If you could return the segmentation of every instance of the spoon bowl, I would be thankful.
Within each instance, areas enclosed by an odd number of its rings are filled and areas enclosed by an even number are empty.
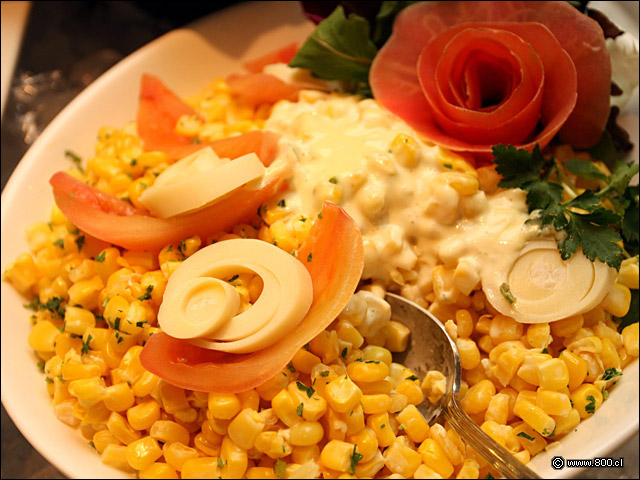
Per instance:
[[[406,351],[394,354],[393,360],[406,366],[423,379],[430,370],[437,370],[446,377],[446,386],[444,394],[435,404],[426,399],[417,406],[429,424],[433,425],[437,419],[442,418],[477,452],[481,455],[501,474],[508,478],[541,478],[515,458],[504,448],[485,433],[459,406],[459,397],[461,377],[460,360],[456,345],[446,332],[442,323],[432,314],[415,303],[395,294],[387,293],[385,299],[391,306],[392,318],[411,329],[410,344]]]

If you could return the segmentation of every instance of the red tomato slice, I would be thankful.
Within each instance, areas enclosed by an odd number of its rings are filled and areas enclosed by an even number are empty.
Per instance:
[[[301,88],[290,84],[272,75],[263,73],[253,73],[246,75],[232,74],[226,80],[229,86],[231,93],[240,101],[246,104],[254,107],[263,104],[272,104],[280,100],[296,101]]]
[[[250,153],[256,153],[267,167],[273,159],[276,151],[278,137],[274,132],[253,131],[243,135],[210,142],[194,142],[194,139],[177,134],[174,129],[180,117],[184,115],[197,115],[195,111],[187,105],[174,93],[165,86],[158,78],[151,75],[147,74],[142,76],[140,97],[137,118],[137,129],[146,151],[161,151],[176,159],[182,158],[206,146],[210,146],[220,157],[235,158]]]
[[[321,217],[314,224],[305,243],[298,251],[298,256],[312,277],[314,298],[309,312],[298,326],[273,345],[257,352],[249,354],[236,354],[214,351],[197,347],[186,341],[173,338],[164,333],[156,334],[149,338],[139,358],[145,368],[170,383],[179,387],[199,391],[231,393],[243,392],[256,387],[278,374],[287,364],[298,350],[325,329],[343,309],[356,289],[363,270],[364,256],[361,234],[354,221],[337,205],[326,202],[323,208]]]
[[[244,67],[250,72],[255,73],[260,73],[266,65],[277,63],[290,63],[298,51],[298,42],[294,42],[285,46],[268,53],[261,57],[244,63]]]
[[[188,236],[196,235],[207,237],[215,233],[232,228],[236,224],[250,219],[261,205],[278,192],[283,183],[284,170],[280,175],[274,176],[258,189],[241,188],[226,198],[214,204],[191,213],[165,219],[151,216],[118,199],[80,181],[63,172],[55,173],[50,180],[56,203],[67,218],[81,230],[101,240],[132,250],[146,250],[154,252],[169,244],[173,244]]]

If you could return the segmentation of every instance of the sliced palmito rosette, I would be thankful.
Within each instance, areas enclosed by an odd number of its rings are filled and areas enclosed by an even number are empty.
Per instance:
[[[602,31],[598,24],[566,2],[422,2],[405,9],[396,17],[392,35],[375,58],[370,73],[370,82],[374,96],[380,103],[409,123],[426,139],[454,150],[471,152],[481,158],[490,158],[491,144],[510,143],[531,150],[536,143],[543,147],[558,133],[562,141],[581,147],[592,146],[600,137],[608,120],[611,66]]]

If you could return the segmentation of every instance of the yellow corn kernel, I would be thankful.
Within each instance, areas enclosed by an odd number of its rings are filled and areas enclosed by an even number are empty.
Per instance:
[[[357,349],[361,347],[364,342],[364,338],[363,337],[353,324],[346,320],[342,319],[337,322],[336,330],[338,338],[339,339],[344,341],[350,343],[353,349]]]
[[[128,444],[126,448],[126,455],[127,461],[131,467],[137,470],[144,470],[149,467],[159,458],[162,456],[162,451],[157,441],[149,436],[145,436]]]
[[[296,424],[290,428],[290,436],[289,443],[294,446],[310,446],[319,443],[322,439],[324,435],[324,430],[321,424],[315,421],[311,422],[306,421]]]
[[[525,450],[528,451],[531,456],[533,456],[545,449],[547,445],[546,439],[525,422],[523,422],[514,427],[514,432],[518,441]]]
[[[390,150],[395,159],[396,162],[405,167],[413,167],[418,163],[419,157],[417,153],[418,144],[414,138],[404,134],[398,134],[391,143]]]
[[[302,418],[310,422],[314,422],[318,420],[324,415],[327,410],[327,401],[315,391],[310,397],[309,394],[311,391],[305,388],[301,390],[299,382],[291,382],[287,389],[295,407],[297,416]]]
[[[588,368],[586,362],[576,355],[568,350],[565,350],[560,353],[559,357],[565,364],[569,373],[569,381],[568,385],[570,390],[572,391],[578,388],[583,382],[587,374],[587,370]]]
[[[377,473],[384,467],[384,458],[382,454],[378,451],[375,455],[373,459],[365,463],[361,462],[356,466],[355,471],[355,478],[374,478]]]
[[[51,322],[47,320],[37,322],[28,334],[28,345],[34,350],[45,353],[54,352],[55,347],[54,345],[56,337],[60,334],[60,330]]]
[[[572,408],[570,399],[568,395],[564,393],[538,388],[536,395],[536,404],[548,414],[554,416],[564,416],[568,415]]]
[[[419,405],[424,399],[424,395],[422,390],[418,382],[410,379],[405,379],[397,385],[395,391],[399,394],[403,394],[407,396],[408,402],[410,404]]]
[[[281,421],[286,425],[290,427],[302,421],[302,417],[296,413],[300,403],[296,403],[287,389],[282,389],[272,400],[272,407],[274,412]]]
[[[127,414],[127,418],[133,429],[140,430],[146,430],[151,428],[161,417],[161,408],[159,403],[153,399],[142,402],[128,409]]]
[[[227,430],[227,433],[233,442],[240,447],[246,450],[250,450],[253,446],[257,435],[262,432],[265,426],[264,419],[254,410],[248,408],[241,411],[230,423]]]
[[[325,330],[322,332],[309,342],[309,349],[316,355],[322,358],[323,363],[329,364],[339,357],[340,351],[337,333],[334,331],[329,331]]]
[[[600,357],[602,361],[604,369],[615,368],[621,368],[621,364],[620,357],[617,352],[616,348],[612,342],[607,338],[602,339],[602,352],[600,353]]]
[[[222,478],[226,479],[228,478],[235,479],[244,477],[248,464],[248,459],[247,452],[236,445],[234,443],[229,437],[225,437],[222,442],[220,456],[222,467],[220,468]]]
[[[303,373],[310,374],[314,366],[321,363],[320,357],[303,348],[298,350],[292,359],[291,362],[294,368],[298,371]]]
[[[89,408],[101,401],[105,398],[106,393],[106,389],[104,381],[101,377],[95,377],[75,380],[71,381],[68,386],[68,390],[70,394],[77,398],[80,405],[85,408]]]
[[[601,390],[596,387],[592,384],[584,384],[571,393],[570,398],[574,408],[578,411],[582,419],[587,418],[593,415],[603,402],[603,396]]]
[[[401,478],[408,478],[412,476],[422,462],[421,454],[396,439],[389,448],[386,449],[383,455],[385,461],[385,465],[392,473],[401,475]]]
[[[104,448],[101,457],[101,461],[105,464],[126,472],[130,472],[133,471],[127,460],[127,447],[123,445],[109,444]]]
[[[390,401],[389,406],[387,410],[391,413],[396,413],[400,411],[406,407],[409,403],[408,398],[405,394],[401,394],[394,391],[390,393]]]
[[[112,435],[108,429],[106,429],[95,432],[92,439],[94,447],[98,453],[102,454],[107,446],[112,444],[115,445],[122,445],[120,441]]]
[[[583,315],[579,314],[564,319],[552,322],[550,325],[551,332],[554,338],[563,337],[565,338],[571,336],[582,328],[584,323],[584,319]]]
[[[479,478],[479,466],[478,462],[474,459],[466,459],[463,464],[456,476],[457,479],[475,479]]]
[[[629,287],[626,286],[619,283],[614,283],[611,289],[601,304],[602,308],[613,316],[622,317],[628,313],[631,301],[631,293]]]
[[[466,338],[457,338],[456,343],[460,357],[461,367],[466,370],[470,370],[478,366],[480,362],[480,352],[476,344],[472,339]]]
[[[452,438],[447,433],[445,429],[442,425],[435,423],[430,430],[430,438],[436,441],[443,451],[452,465],[456,466],[464,461],[464,456]]]
[[[235,394],[227,394],[215,393],[211,392],[208,397],[208,407],[214,417],[226,420],[233,419],[241,409],[241,402]]]
[[[311,460],[316,462],[319,461],[320,454],[320,450],[317,444],[310,446],[306,447],[302,446],[297,446],[292,448],[291,458],[293,462],[301,465],[306,463]]]
[[[324,394],[328,403],[334,411],[341,413],[346,413],[350,411],[359,403],[363,393],[357,385],[346,376],[340,376],[327,384]]]
[[[535,348],[544,348],[548,346],[552,339],[551,334],[550,336],[551,330],[549,323],[541,323],[537,324],[532,324],[527,327],[526,338],[528,343],[530,347]]]
[[[539,433],[548,438],[553,432],[555,428],[555,422],[550,416],[545,413],[543,409],[534,404],[528,400],[522,400],[515,403],[514,413],[523,420]]]
[[[95,257],[94,268],[96,272],[104,283],[106,283],[111,275],[120,269],[118,261],[120,257],[120,253],[118,249],[114,247],[110,247],[103,250]]]
[[[625,259],[622,263],[617,277],[616,282],[623,285],[631,289],[639,289],[639,273],[638,256],[627,259]]]
[[[133,406],[135,402],[135,397],[129,385],[125,383],[118,384],[107,387],[104,402],[108,409],[115,412],[122,412]],[[133,427],[138,430],[142,429],[140,428]]]
[[[247,479],[253,480],[272,479],[276,479],[278,478],[275,473],[273,467],[252,467],[247,470],[246,475]]]
[[[488,334],[487,334],[480,337],[477,342],[479,349],[488,354],[491,352],[494,347],[494,343],[493,342]]]
[[[172,414],[190,408],[188,401],[187,401],[184,389],[175,386],[163,381],[159,382],[159,387],[161,394],[163,408],[167,413]]]
[[[387,323],[386,328],[387,333],[385,343],[385,347],[392,352],[403,352],[407,349],[410,333],[410,329],[403,324],[396,321],[392,320]]]
[[[123,416],[116,412],[112,412],[107,422],[107,427],[114,437],[124,444],[127,445],[140,438],[140,433],[134,430]]]
[[[470,414],[474,414],[482,412],[486,410],[491,399],[496,394],[495,385],[489,380],[482,380],[470,387],[462,401],[462,406],[465,411]]]
[[[366,421],[366,425],[374,432],[378,441],[378,445],[383,448],[392,444],[396,436],[390,423],[389,414],[386,412],[381,414],[375,414],[369,415]]]
[[[205,456],[197,458],[189,459],[184,462],[182,466],[181,475],[182,479],[220,478],[221,478],[221,472],[218,466],[219,464],[219,457],[215,456]]]
[[[423,463],[438,473],[442,478],[448,478],[452,475],[454,468],[439,445],[435,440],[428,438],[419,446],[418,451],[421,454]]]
[[[578,409],[572,408],[568,414],[563,416],[552,416],[556,424],[556,435],[562,435],[571,431],[580,423],[581,419]]]
[[[160,379],[155,375],[150,372],[145,371],[140,377],[133,385],[132,390],[135,396],[143,398],[144,397],[151,394],[157,385]]]
[[[28,294],[33,286],[36,284],[38,277],[37,269],[32,255],[28,253],[23,253],[18,256],[15,261],[8,266],[6,270],[6,275],[9,280],[18,291],[23,294]]]
[[[425,419],[415,405],[407,405],[404,409],[397,414],[396,418],[399,423],[404,426],[404,430],[409,438],[413,441],[417,443],[423,442],[429,435],[429,426]]]
[[[446,392],[446,377],[440,372],[436,370],[431,370],[427,372],[421,387],[424,394],[431,403],[435,404],[441,399]]]
[[[350,363],[347,367],[347,374],[354,382],[374,382],[383,380],[389,373],[389,368],[387,364],[383,362],[374,360],[367,361],[360,362],[358,361]]]
[[[163,450],[164,458],[168,465],[181,472],[184,463],[188,460],[198,458],[199,454],[197,450],[179,442],[175,442],[170,444],[165,444]]]
[[[292,372],[289,368],[284,368],[282,371],[272,378],[256,388],[256,390],[262,399],[270,402],[282,389],[286,388],[289,382],[296,380],[298,375],[297,371]]]
[[[536,365],[539,381],[539,386],[544,389],[553,390],[561,390],[569,385],[569,371],[566,364],[558,358],[552,358],[552,359],[544,361]]]
[[[354,446],[353,444],[337,440],[330,440],[324,447],[321,452],[320,458],[323,465],[328,468],[340,472],[348,472],[351,467],[351,456],[353,453]]]
[[[372,395],[363,395],[361,398],[361,403],[366,414],[383,413],[387,411],[390,405],[390,399],[389,395],[381,394],[374,394]]]
[[[443,477],[432,468],[423,463],[418,468],[414,473],[413,478],[416,479],[442,479]]]
[[[100,365],[92,363],[81,363],[74,361],[66,361],[61,367],[61,374],[65,381],[93,377],[101,375],[102,369]]]
[[[77,335],[83,335],[86,329],[95,327],[95,318],[92,312],[78,307],[68,306],[65,313],[65,331]]]
[[[68,290],[69,298],[69,304],[75,305],[79,305],[87,310],[95,310],[98,306],[99,293],[105,287],[100,277],[97,275],[87,280],[83,280],[73,284]]]
[[[356,445],[357,452],[362,455],[361,463],[365,463],[368,462],[374,458],[378,452],[378,441],[375,433],[370,427],[365,427],[358,432],[347,436],[345,440],[349,443]]]
[[[509,406],[510,398],[507,394],[498,393],[492,397],[485,413],[485,421],[492,421],[501,425],[506,425],[508,420],[509,412]]]
[[[363,360],[366,362],[380,362],[390,366],[392,362],[392,355],[391,351],[387,348],[382,347],[374,345],[368,345],[362,350],[363,354]]]
[[[149,433],[152,438],[161,442],[165,445],[173,443],[179,443],[187,445],[189,443],[190,437],[188,430],[178,423],[168,420],[162,420],[158,419],[151,425]],[[128,413],[129,416],[130,411]]]
[[[264,431],[257,436],[253,447],[259,452],[264,453],[271,459],[279,459],[291,454],[292,448],[289,442],[284,438],[283,430],[277,431]]]
[[[622,334],[624,348],[628,355],[638,357],[639,355],[639,326],[637,322],[627,326],[623,329]]]
[[[512,318],[504,315],[498,315],[493,318],[490,325],[489,332],[490,337],[495,344],[508,341],[518,340],[523,335],[523,325]]]
[[[77,354],[81,353],[82,345],[82,341],[78,338],[74,338],[70,333],[65,331],[56,336],[54,341],[55,349],[55,354],[63,359],[72,348]]]
[[[144,479],[175,479],[179,478],[177,473],[175,469],[169,465],[165,463],[155,462],[145,469],[139,472],[139,478]]]

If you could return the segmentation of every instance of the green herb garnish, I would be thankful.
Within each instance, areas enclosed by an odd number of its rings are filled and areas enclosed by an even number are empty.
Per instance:
[[[352,453],[350,457],[350,468],[349,473],[352,475],[356,474],[355,473],[355,468],[363,458],[363,454],[357,453],[357,445],[354,445]]]
[[[144,294],[138,297],[138,300],[143,301],[151,299],[151,293],[153,290],[154,286],[152,285],[148,285]]]
[[[307,387],[302,383],[298,381],[297,380],[296,384],[299,390],[304,391],[305,391],[309,399],[310,398],[311,398],[315,392],[315,389],[312,387]]]
[[[301,417],[302,417],[303,413],[304,404],[302,403],[300,403],[296,409],[296,414]]]
[[[286,462],[281,459],[277,459],[274,463],[273,466],[273,470],[275,475],[279,478],[285,478],[286,474]]]
[[[84,169],[81,165],[82,160],[81,157],[71,150],[65,150],[64,154],[67,158],[71,160],[72,162],[81,173],[84,173]]]
[[[515,302],[516,300],[515,296],[512,293],[508,284],[506,283],[502,283],[500,287],[500,291],[504,298],[511,304]]]
[[[516,435],[518,436],[527,439],[525,440],[533,441],[531,442],[535,441],[535,438],[531,436],[524,432],[520,432]]]
[[[85,343],[83,340],[81,351],[81,354],[87,354],[90,348],[90,343],[93,338],[92,335],[89,334]]]
[[[596,405],[596,401],[594,395],[590,395],[585,398],[590,401],[585,406],[585,412],[589,414],[591,414],[595,413]]]
[[[624,373],[623,372],[615,368],[607,368],[604,373],[602,379],[602,380],[607,381],[622,375]]]
[[[584,254],[592,261],[599,260],[618,270],[624,253],[618,243],[622,240],[619,231],[623,222],[623,213],[630,202],[623,202],[620,192],[626,190],[631,175],[638,168],[619,161],[613,174],[607,177],[608,185],[596,193],[589,189],[567,201],[563,201],[563,192],[566,188],[572,191],[576,188],[568,184],[561,166],[553,158],[546,160],[537,144],[532,153],[512,146],[499,145],[493,147],[494,162],[497,166],[496,171],[504,177],[497,186],[504,188],[521,188],[527,192],[526,201],[532,216],[526,223],[537,223],[542,230],[552,228],[559,234],[556,239],[562,259],[567,260],[581,247]],[[600,201],[606,198],[614,205],[619,204],[615,211],[600,206]],[[574,169],[588,175],[586,166],[578,170],[574,161]],[[555,177],[559,182],[550,180]]]
[[[94,260],[97,262],[102,262],[105,260],[106,256],[106,252],[104,251],[102,251],[96,256]]]

